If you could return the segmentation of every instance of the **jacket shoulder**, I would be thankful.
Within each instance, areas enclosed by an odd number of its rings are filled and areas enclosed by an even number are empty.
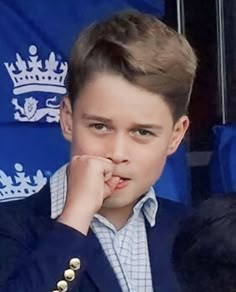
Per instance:
[[[156,216],[157,222],[162,222],[167,229],[178,229],[180,224],[182,224],[182,221],[191,214],[192,210],[192,207],[184,204],[166,199],[160,198],[158,198],[158,211]]]
[[[183,204],[183,203],[178,202],[167,199],[162,198],[158,198],[158,203],[161,211],[166,212],[172,211],[173,212],[176,214],[178,213],[181,215],[187,215],[187,213],[191,212],[192,208],[191,206]]]
[[[15,220],[20,219],[25,216],[31,215],[40,216],[50,216],[51,204],[51,200],[50,187],[48,182],[40,191],[36,193],[25,199],[0,203],[0,218],[2,219],[5,217],[15,217]]]

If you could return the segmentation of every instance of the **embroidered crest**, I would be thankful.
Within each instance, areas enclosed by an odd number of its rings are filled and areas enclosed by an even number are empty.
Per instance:
[[[66,94],[66,89],[64,84],[68,68],[67,63],[57,60],[55,53],[51,52],[48,59],[44,60],[39,59],[37,47],[32,44],[29,48],[29,59],[25,60],[17,53],[15,63],[4,63],[7,70],[13,82],[14,87],[13,92],[15,96],[11,101],[14,107],[14,119],[21,122],[37,122],[44,119],[47,123],[59,122],[59,98],[57,94],[49,98],[48,93],[61,94]],[[41,92],[40,99],[33,96],[32,92]],[[20,95],[30,93],[31,93],[29,97],[23,97]],[[47,92],[47,98],[45,98],[45,92]],[[44,98],[44,103],[41,102]]]
[[[0,201],[6,201],[20,199],[31,195],[37,192],[46,184],[47,180],[47,178],[42,174],[44,173],[40,170],[36,170],[36,175],[32,176],[29,176],[25,173],[23,165],[19,163],[15,163],[15,174],[14,176],[10,176],[6,174],[3,170],[0,170]]]

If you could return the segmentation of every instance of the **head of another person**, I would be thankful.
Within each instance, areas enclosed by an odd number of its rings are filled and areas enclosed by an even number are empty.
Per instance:
[[[206,200],[193,215],[185,221],[182,227],[176,237],[174,244],[172,257],[176,273],[182,287],[182,292],[224,292],[222,291],[232,292],[236,292],[236,201],[235,194],[232,196],[228,196],[224,198],[217,198]]]
[[[71,142],[72,155],[81,155],[86,154],[110,159],[115,165],[115,174],[128,181],[127,187],[115,191],[117,196],[112,196],[105,200],[106,207],[116,208],[130,204],[147,191],[154,182],[159,178],[168,155],[174,153],[184,136],[189,124],[186,114],[196,68],[196,56],[186,39],[153,16],[135,11],[126,11],[115,14],[107,20],[93,25],[84,30],[73,47],[68,69],[68,96],[64,98],[61,108],[61,125],[65,138]]]

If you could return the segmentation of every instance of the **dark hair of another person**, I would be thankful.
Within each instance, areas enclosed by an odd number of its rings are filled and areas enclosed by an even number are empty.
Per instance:
[[[236,292],[236,195],[232,195],[224,198],[220,198],[210,199],[204,202],[200,207],[183,225],[176,237],[174,244],[172,257],[174,266],[176,273],[184,292]]]

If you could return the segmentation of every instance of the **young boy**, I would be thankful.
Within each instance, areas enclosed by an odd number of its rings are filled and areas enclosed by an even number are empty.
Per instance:
[[[196,68],[196,57],[186,39],[152,16],[132,11],[117,14],[104,22],[93,25],[84,31],[75,45],[70,60],[68,76],[68,95],[64,99],[61,106],[61,127],[65,138],[71,142],[71,160],[68,166],[63,167],[52,177],[50,186],[46,185],[39,193],[23,201],[1,205],[0,237],[0,290],[5,292],[50,291],[110,292],[121,291],[143,291],[174,292],[179,291],[171,266],[170,257],[172,241],[179,220],[184,214],[183,208],[176,203],[161,199],[157,202],[155,194],[151,187],[160,176],[168,155],[174,153],[184,136],[189,124],[186,112]]]

